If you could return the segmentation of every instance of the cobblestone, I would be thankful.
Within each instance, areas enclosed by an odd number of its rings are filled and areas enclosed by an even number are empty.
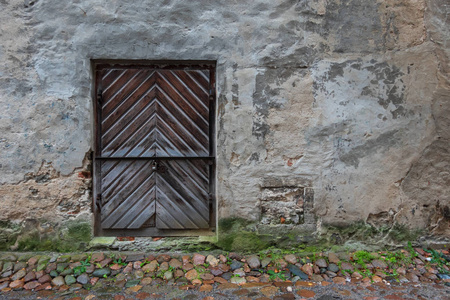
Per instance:
[[[442,250],[442,260],[426,251],[417,254],[404,252],[403,261],[393,260],[394,255],[388,252],[370,253],[371,260],[363,262],[349,255],[331,253],[326,256],[320,254],[312,259],[294,254],[286,254],[282,260],[273,253],[268,253],[268,257],[261,257],[255,254],[244,257],[232,252],[229,256],[197,253],[181,257],[176,255],[160,254],[156,257],[150,254],[135,253],[128,257],[123,254],[106,254],[101,252],[85,254],[41,256],[31,253],[27,262],[20,262],[16,253],[4,253],[0,262],[4,269],[0,281],[0,299],[36,299],[36,297],[66,300],[79,298],[83,300],[102,299],[141,299],[161,298],[178,299],[340,299],[450,299],[450,278],[448,271],[447,250]]]

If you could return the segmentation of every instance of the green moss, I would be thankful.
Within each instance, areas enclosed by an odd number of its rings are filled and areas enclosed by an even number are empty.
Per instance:
[[[230,232],[234,232],[242,228],[244,228],[251,224],[251,222],[247,220],[241,218],[235,217],[231,217],[233,218],[225,218],[220,220],[219,223],[219,232],[225,233]]]
[[[217,246],[214,244],[207,242],[201,242],[197,243],[188,243],[180,245],[178,249],[185,252],[191,253],[196,252],[209,251],[217,249]]]
[[[40,235],[38,231],[32,231],[20,237],[18,244],[18,250],[23,251],[46,251],[69,252],[81,250],[85,247],[91,238],[91,228],[90,223],[82,222],[67,223],[67,227],[63,227],[50,235]]]
[[[91,240],[92,236],[92,232],[91,225],[88,223],[85,222],[81,223],[75,223],[71,224],[68,226],[67,239],[80,242],[88,242]]]
[[[14,245],[19,234],[21,229],[20,225],[7,220],[0,220],[0,251],[9,250],[10,250],[10,246]]]
[[[252,232],[248,232],[242,231],[244,232],[226,234],[219,236],[219,239],[217,243],[217,246],[222,249],[227,251],[248,252],[254,252],[259,251],[265,249],[271,245],[270,236],[259,235],[259,234]]]
[[[20,226],[19,225],[8,220],[0,220],[0,228],[3,229],[9,229],[16,230],[20,228]]]
[[[404,225],[400,225],[396,224],[390,231],[389,233],[390,237],[396,241],[402,241],[404,242],[417,240],[418,237],[422,234],[422,230],[411,230]]]
[[[216,244],[218,248],[226,251],[251,252],[259,251],[268,247],[273,243],[273,236],[260,234],[253,228],[254,224],[246,219],[236,218],[231,218],[221,219],[219,222],[219,236]]]
[[[335,245],[351,250],[367,248],[367,250],[374,249],[379,249],[383,246],[379,243],[382,239],[384,245],[385,243],[403,245],[408,241],[416,241],[422,232],[417,230],[412,230],[403,225],[399,225],[375,227],[361,221],[345,226],[323,226],[323,232],[317,239],[319,244],[332,246]]]

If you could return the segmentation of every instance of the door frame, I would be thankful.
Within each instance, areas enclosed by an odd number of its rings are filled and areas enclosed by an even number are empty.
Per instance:
[[[91,205],[94,218],[94,236],[127,236],[146,237],[195,236],[209,236],[216,235],[217,210],[216,183],[216,106],[216,61],[192,60],[180,60],[176,61],[166,60],[159,61],[153,60],[121,60],[93,59],[91,62],[91,69],[93,73],[93,94],[92,92],[94,120],[93,125],[93,153],[92,157],[93,173],[92,201]],[[209,180],[210,192],[209,202],[210,226],[208,229],[185,229],[181,230],[173,229],[160,229],[153,227],[135,230],[129,229],[108,229],[106,230],[101,228],[101,215],[98,203],[98,197],[100,189],[99,160],[95,158],[101,151],[101,145],[100,141],[101,137],[99,122],[101,122],[101,103],[100,71],[101,69],[112,68],[125,69],[131,68],[136,69],[162,69],[166,70],[175,69],[191,70],[206,69],[210,70],[210,87],[209,116],[210,120],[209,127],[209,150],[212,163],[210,167],[210,176]]]

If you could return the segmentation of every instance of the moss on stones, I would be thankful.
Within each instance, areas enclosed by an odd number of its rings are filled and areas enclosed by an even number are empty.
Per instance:
[[[91,231],[91,225],[86,222],[71,221],[58,228],[54,228],[54,231],[50,233],[41,233],[36,229],[28,232],[18,237],[17,246],[17,250],[22,251],[48,251],[67,252],[83,250],[89,242],[92,236]]]
[[[317,242],[320,244],[330,246],[339,246],[345,248],[348,250],[365,248],[370,249],[379,249],[387,245],[390,246],[396,245],[403,246],[409,241],[416,241],[422,233],[421,231],[408,229],[406,226],[397,224],[390,226],[375,227],[362,221],[345,226],[339,226],[327,225],[323,226],[321,233],[317,237]]]
[[[219,221],[219,236],[216,245],[220,248],[227,251],[250,252],[258,251],[266,248],[271,245],[271,236],[260,234],[255,230],[254,224],[246,220],[239,218],[227,218]]]
[[[91,240],[92,236],[92,229],[90,224],[86,222],[81,222],[83,223],[73,223],[68,225],[67,239],[74,240],[82,242],[88,242]]]
[[[6,220],[0,220],[0,251],[2,251],[9,250],[12,245],[14,245],[15,242],[21,230],[20,225]]]

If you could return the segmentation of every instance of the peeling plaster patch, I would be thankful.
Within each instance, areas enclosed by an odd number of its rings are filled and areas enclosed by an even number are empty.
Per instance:
[[[255,111],[253,119],[253,127],[252,131],[254,136],[263,140],[270,130],[270,126],[267,122],[267,118],[270,109],[282,109],[286,104],[289,101],[280,94],[283,89],[281,85],[291,77],[292,77],[296,70],[280,68],[282,69],[263,69],[256,75],[255,92],[253,96],[253,104]]]
[[[371,155],[379,151],[387,151],[389,148],[398,144],[400,140],[395,136],[400,130],[393,130],[381,134],[377,138],[368,140],[367,142],[361,145],[351,148],[351,150],[345,153],[339,155],[340,160],[346,164],[357,168],[359,164],[360,159]]]
[[[361,1],[344,0],[340,1],[328,1],[323,18],[323,23],[312,27],[313,31],[321,32],[323,35],[331,37],[336,42],[333,46],[335,52],[371,52],[374,48],[377,50],[383,49],[383,44],[382,33],[383,27],[378,14],[378,8],[379,4],[374,1]]]
[[[86,153],[86,157],[83,162],[83,166],[67,176],[61,175],[53,166],[51,162],[42,162],[41,166],[37,172],[33,173],[28,173],[24,176],[23,181],[13,184],[6,184],[0,185],[0,210],[1,212],[0,221],[22,221],[27,219],[44,220],[50,220],[53,222],[60,222],[77,218],[81,215],[90,216],[91,194],[92,185],[91,170],[91,161],[86,158],[90,155]]]
[[[325,96],[339,98],[338,104],[344,107],[350,105],[355,106],[363,111],[365,102],[371,103],[375,101],[387,111],[391,113],[393,119],[406,116],[410,112],[406,110],[404,106],[405,98],[405,91],[406,87],[402,79],[404,73],[397,67],[384,62],[377,62],[374,60],[367,62],[360,60],[351,60],[340,63],[330,62],[328,66],[322,64],[321,68],[328,68],[328,70],[317,78],[314,84],[317,91],[324,93]],[[337,89],[348,88],[348,94],[337,94]],[[343,108],[339,110],[344,114],[346,109]]]

